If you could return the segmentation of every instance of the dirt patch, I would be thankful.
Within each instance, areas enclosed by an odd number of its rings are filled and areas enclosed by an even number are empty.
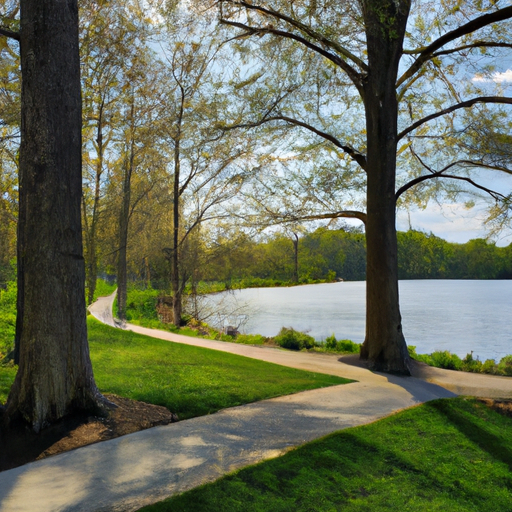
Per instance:
[[[477,400],[493,410],[505,416],[512,417],[512,400],[506,399],[496,399],[482,398],[478,398]]]
[[[26,426],[18,426],[8,429],[4,428],[0,429],[0,471],[10,469],[30,462],[61,453],[90,444],[111,439],[159,425],[164,425],[177,421],[177,416],[163,407],[106,394],[106,398],[118,406],[111,411],[108,418],[92,416],[76,416],[68,417],[36,434]]]

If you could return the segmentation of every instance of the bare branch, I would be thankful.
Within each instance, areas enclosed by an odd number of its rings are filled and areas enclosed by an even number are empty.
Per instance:
[[[434,58],[440,56],[452,54],[461,51],[478,48],[482,48],[486,47],[491,48],[495,47],[496,48],[500,47],[501,48],[512,48],[512,44],[508,43],[490,42],[483,41],[479,41],[474,43],[454,48],[453,49],[449,49],[434,53],[431,58]]]
[[[15,32],[2,27],[0,27],[0,36],[4,36],[15,40],[19,42],[20,40],[20,36],[19,32]]]
[[[287,221],[300,221],[319,220],[326,219],[349,218],[354,218],[359,220],[366,224],[367,214],[363,212],[346,210],[347,211],[342,211],[330,213],[309,215],[291,218]]]
[[[458,165],[473,166],[477,166],[489,168],[496,168],[482,163],[469,160],[460,160],[451,163],[439,171],[435,171],[430,167],[410,148],[411,151],[416,158],[431,174],[420,176],[412,180],[400,188],[395,195],[396,202],[402,194],[414,186],[427,180],[438,178],[445,178],[466,181],[476,188],[482,190],[498,201],[503,201],[507,199],[506,196],[498,192],[483,186],[477,183],[469,177],[445,174],[446,171]]]
[[[510,104],[512,104],[512,98],[508,97],[493,96],[489,97],[479,97],[459,103],[440,111],[425,117],[417,121],[397,135],[397,141],[398,141],[411,132],[423,124],[431,120],[442,116],[463,108],[468,108],[478,103]]]
[[[507,7],[485,15],[478,17],[459,27],[445,34],[429,45],[421,50],[418,57],[405,73],[401,76],[397,83],[397,87],[409,79],[422,67],[425,62],[434,58],[436,50],[441,48],[448,43],[463,36],[471,33],[493,23],[505,20],[512,18],[512,7]],[[414,53],[414,51],[409,51],[409,53]]]
[[[269,122],[276,121],[284,121],[293,125],[303,127],[330,142],[350,156],[354,161],[358,163],[364,171],[366,167],[366,157],[350,146],[344,145],[334,136],[326,132],[324,132],[304,122],[285,116],[280,115],[276,116],[271,116],[265,117],[260,120],[253,123],[246,123],[220,128],[226,130],[231,130],[239,128],[252,128],[257,127]]]

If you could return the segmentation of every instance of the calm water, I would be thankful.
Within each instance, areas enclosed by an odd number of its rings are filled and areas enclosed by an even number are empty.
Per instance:
[[[436,350],[448,350],[462,357],[471,351],[482,360],[489,358],[498,359],[512,352],[512,281],[426,280],[400,281],[400,300],[404,331],[408,345],[416,345],[418,353],[429,353]],[[328,284],[309,285],[287,288],[267,288],[247,289],[228,294],[217,294],[214,299],[235,302],[248,316],[247,322],[242,330],[247,333],[258,333],[272,337],[284,326],[307,332],[320,341],[334,333],[338,339],[350,339],[357,342],[364,341],[365,323],[365,282],[344,282]]]

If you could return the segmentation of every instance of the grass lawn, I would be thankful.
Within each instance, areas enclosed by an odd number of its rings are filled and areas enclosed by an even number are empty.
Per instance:
[[[351,381],[339,377],[307,372],[217,351],[168,342],[105,326],[93,318],[89,318],[88,323],[90,348],[96,382],[101,391],[166,407],[183,419],[212,413],[220,409],[305,390],[346,383]],[[0,404],[5,401],[16,371],[12,368],[0,367]]]
[[[203,486],[155,505],[141,509],[146,512],[218,512],[271,512],[307,511],[313,512],[446,511],[468,511],[481,512],[512,511],[512,419],[500,415],[475,400],[457,398],[434,401],[402,412],[369,425],[345,430],[304,446],[278,458],[241,470],[214,483]]]

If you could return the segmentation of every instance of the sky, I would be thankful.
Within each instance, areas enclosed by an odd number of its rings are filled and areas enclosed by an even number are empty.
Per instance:
[[[433,202],[425,210],[405,211],[399,211],[397,217],[397,229],[404,232],[410,228],[420,231],[433,234],[450,242],[464,243],[471,239],[488,237],[488,231],[483,222],[485,215],[482,207],[477,206],[469,210],[461,203],[439,205]],[[509,228],[493,238],[498,246],[505,246],[512,243],[512,230]]]

